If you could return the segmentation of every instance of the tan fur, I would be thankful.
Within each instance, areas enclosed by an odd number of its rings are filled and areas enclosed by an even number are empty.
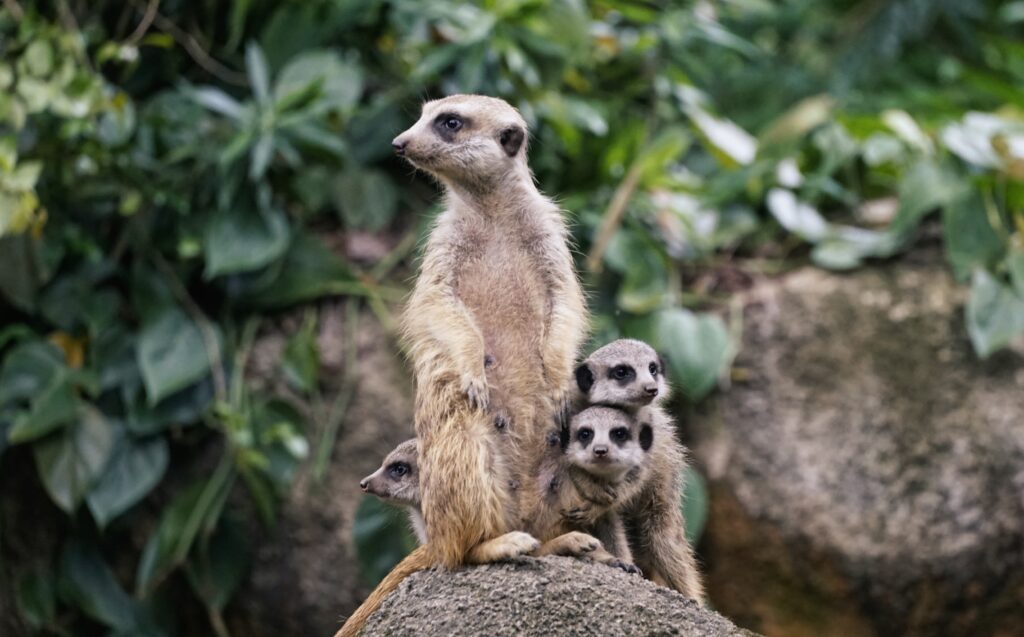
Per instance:
[[[591,559],[635,572],[623,525],[618,513],[619,506],[624,500],[617,499],[615,494],[629,479],[636,480],[647,461],[638,441],[639,427],[630,415],[613,408],[597,406],[585,410],[574,416],[561,449],[549,449],[539,472],[540,480],[537,486],[543,493],[527,528],[545,543],[540,550],[540,554],[558,554],[566,544],[574,544],[565,536],[577,533],[593,534],[601,545],[587,551]],[[628,432],[625,441],[616,442],[611,435],[616,430]],[[580,430],[585,430],[591,434],[591,439],[584,443],[579,437]],[[607,452],[603,455],[595,453],[598,446]]]
[[[410,523],[419,543],[424,545],[427,541],[426,529],[421,510],[421,499],[419,489],[419,463],[417,441],[413,438],[400,443],[396,448],[387,454],[380,467],[374,472],[360,481],[360,487],[364,492],[375,496],[388,503],[404,508],[409,516]]]
[[[402,318],[403,332],[416,383],[415,424],[420,447],[422,509],[430,543],[421,547],[430,558],[417,563],[453,568],[468,563],[484,563],[536,550],[536,540],[520,531],[523,494],[535,492],[529,485],[543,445],[540,440],[554,413],[561,410],[570,389],[573,363],[588,324],[585,305],[568,246],[568,232],[559,209],[536,189],[526,161],[526,124],[517,111],[499,98],[460,95],[425,103],[420,120],[395,140],[396,149],[415,165],[438,178],[446,189],[446,209],[439,217],[427,243],[420,274]],[[361,621],[349,620],[338,635],[354,635],[374,608],[401,578],[388,578],[358,611]],[[447,114],[458,116],[466,124],[446,140],[438,131],[438,117]],[[500,431],[494,425],[496,415],[507,417],[509,425]],[[503,144],[507,138],[522,141],[511,154]],[[503,397],[502,404],[492,404],[491,397]],[[395,570],[409,573],[404,561]],[[485,369],[485,357],[494,362]]]
[[[673,421],[661,405],[669,393],[661,360],[652,348],[641,341],[622,339],[609,344],[594,352],[577,370],[577,404],[598,403],[630,410],[638,421],[651,425],[652,436],[644,475],[615,494],[624,503],[620,511],[630,548],[636,563],[653,582],[672,588],[703,603],[704,591],[695,557],[685,535],[685,522],[680,508],[683,491],[682,475],[686,467],[685,448],[678,442]],[[630,367],[636,376],[620,382],[614,378],[615,368],[624,365]],[[606,544],[611,541],[598,535]]]

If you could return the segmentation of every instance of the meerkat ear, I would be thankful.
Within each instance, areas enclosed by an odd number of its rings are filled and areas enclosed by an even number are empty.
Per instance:
[[[666,371],[665,362],[663,357],[660,352],[656,352],[658,358],[658,362],[659,372],[665,375]]]
[[[649,450],[653,443],[653,428],[648,424],[644,423],[641,428],[639,435],[639,440],[641,448],[645,452]]]
[[[511,126],[501,131],[499,138],[499,142],[505,151],[510,157],[514,157],[519,151],[522,146],[525,139],[525,132],[520,126]]]
[[[578,387],[582,393],[587,394],[594,383],[594,375],[589,366],[584,363],[575,369],[575,376]]]

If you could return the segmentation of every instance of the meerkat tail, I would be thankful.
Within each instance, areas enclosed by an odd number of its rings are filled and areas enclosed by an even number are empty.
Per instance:
[[[435,563],[429,545],[424,545],[417,548],[394,567],[367,598],[346,621],[334,637],[355,637],[362,629],[372,614],[378,610],[386,597],[398,587],[402,581],[414,573],[432,567]]]

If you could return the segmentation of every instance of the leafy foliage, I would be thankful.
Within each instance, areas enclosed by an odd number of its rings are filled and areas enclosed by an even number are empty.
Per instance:
[[[183,574],[219,635],[225,632],[221,614],[246,569],[247,549],[239,537],[240,492],[267,524],[309,448],[300,412],[280,398],[254,398],[243,373],[254,332],[266,313],[336,294],[366,304],[388,323],[388,304],[401,298],[409,269],[401,268],[435,192],[390,158],[389,140],[411,122],[419,99],[457,91],[500,95],[519,107],[532,126],[531,163],[545,191],[558,194],[572,221],[595,316],[595,344],[623,335],[648,339],[665,354],[674,382],[688,401],[701,400],[729,372],[737,329],[720,317],[734,271],[777,271],[805,261],[840,271],[890,257],[914,244],[921,228],[940,224],[952,273],[970,287],[965,330],[979,355],[988,357],[1024,333],[1024,66],[1021,61],[1022,3],[991,0],[683,3],[592,2],[344,0],[164,3],[75,2],[18,1],[0,10],[0,455],[30,447],[41,485],[68,519],[68,543],[46,566],[21,575],[17,595],[24,620],[41,631],[65,633],[103,626],[118,634],[168,634],[170,622],[153,620]],[[292,389],[317,403],[319,374],[311,316],[287,347],[283,373]],[[163,507],[137,564],[134,586],[103,547],[143,531],[140,502]],[[351,238],[374,232],[395,249],[384,256],[339,255],[327,240],[340,232]],[[333,440],[340,417],[333,408],[324,445]],[[316,452],[319,475],[330,447]]]

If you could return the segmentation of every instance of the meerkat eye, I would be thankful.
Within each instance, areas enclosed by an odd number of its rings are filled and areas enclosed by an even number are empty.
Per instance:
[[[409,466],[405,463],[395,463],[389,468],[390,472],[394,477],[399,478],[405,476],[409,471]]]
[[[618,365],[611,370],[611,376],[613,379],[621,381],[630,379],[636,376],[632,367],[625,365]]]
[[[656,363],[652,362],[649,366],[649,370],[652,375],[652,376],[656,376],[658,372],[658,367]]]
[[[618,442],[622,442],[629,439],[629,430],[624,427],[614,428],[610,433],[612,439]]]
[[[455,117],[448,117],[443,123],[444,127],[452,131],[456,131],[460,129],[463,124],[461,120]]]
[[[577,434],[577,439],[581,442],[585,443],[591,440],[593,433],[592,429],[586,428],[581,428]]]

